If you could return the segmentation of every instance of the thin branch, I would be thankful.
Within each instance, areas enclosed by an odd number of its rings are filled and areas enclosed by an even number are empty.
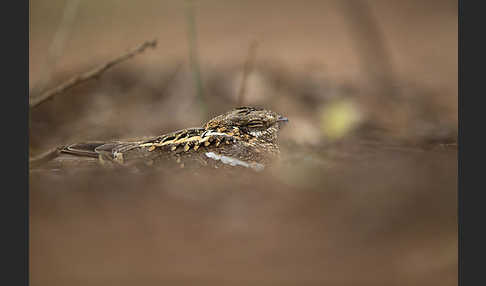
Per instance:
[[[345,17],[350,31],[355,42],[355,46],[361,61],[363,74],[368,75],[370,82],[382,88],[379,95],[395,96],[395,76],[389,49],[387,45],[384,33],[377,18],[373,13],[372,8],[368,0],[343,0],[338,2],[342,12]]]
[[[35,107],[49,99],[64,92],[69,89],[91,79],[98,79],[105,71],[114,66],[141,53],[148,48],[155,48],[157,44],[156,40],[145,42],[134,49],[103,64],[91,70],[76,76],[57,86],[44,92],[37,96],[30,96],[30,101],[29,105],[31,109]]]
[[[248,53],[247,58],[244,65],[243,76],[240,88],[238,95],[238,106],[242,106],[244,103],[244,99],[246,92],[247,79],[249,74],[250,74],[253,69],[254,63],[256,57],[256,53],[258,45],[258,43],[255,39],[250,45],[248,49]]]
[[[44,153],[37,156],[29,160],[29,164],[30,168],[36,167],[41,165],[44,163],[54,159],[58,157],[60,153],[60,150],[64,148],[64,146],[60,146],[49,150]]]
[[[166,93],[169,88],[171,83],[172,83],[179,73],[183,65],[183,62],[177,62],[173,70],[170,74],[165,80],[163,84],[161,84],[160,93]]]

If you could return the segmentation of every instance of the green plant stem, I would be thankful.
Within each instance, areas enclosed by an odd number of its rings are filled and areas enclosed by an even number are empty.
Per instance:
[[[196,89],[197,96],[199,103],[200,109],[205,116],[207,113],[207,107],[204,99],[202,78],[201,73],[198,55],[197,40],[197,33],[195,21],[194,5],[192,0],[186,0],[186,10],[188,29],[189,51],[189,55],[192,74]]]

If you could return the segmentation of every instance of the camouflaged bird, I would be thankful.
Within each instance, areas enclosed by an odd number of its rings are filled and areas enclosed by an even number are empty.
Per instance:
[[[278,156],[279,150],[277,143],[277,137],[280,129],[284,123],[288,122],[287,118],[272,111],[256,107],[239,107],[212,119],[201,127],[184,129],[163,135],[150,138],[129,140],[120,140],[105,142],[93,142],[73,144],[60,149],[60,156],[55,159],[58,167],[81,163],[80,157],[86,159],[86,162],[125,166],[138,165],[152,166],[167,163],[181,167],[188,166],[209,166],[217,168],[223,166],[238,166],[261,170],[269,162]]]

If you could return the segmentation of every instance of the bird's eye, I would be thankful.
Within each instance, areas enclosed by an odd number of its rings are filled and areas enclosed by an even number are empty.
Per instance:
[[[250,127],[263,127],[263,122],[259,121],[251,121],[249,122],[248,122],[247,126]]]
[[[237,112],[238,114],[243,115],[248,115],[250,112],[250,110],[246,109],[239,109]]]

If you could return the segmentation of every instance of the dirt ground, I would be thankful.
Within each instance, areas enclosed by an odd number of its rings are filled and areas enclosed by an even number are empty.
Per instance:
[[[184,1],[80,1],[30,1],[29,77],[31,90],[53,87],[72,76],[104,62],[148,40],[157,39],[158,46],[108,70],[101,78],[76,87],[30,111],[30,154],[34,156],[53,147],[71,142],[156,135],[187,127],[200,126],[205,120],[236,106],[250,43],[257,41],[256,56],[247,79],[244,104],[262,106],[288,116],[290,122],[281,133],[282,160],[258,173],[247,171],[225,173],[219,170],[146,172],[137,174],[111,170],[50,172],[30,171],[30,281],[32,285],[195,285],[457,285],[457,151],[455,147],[457,132],[457,1],[195,1],[193,6],[205,108],[198,102],[190,56],[189,10]],[[65,4],[73,6],[73,18],[66,17]]]

